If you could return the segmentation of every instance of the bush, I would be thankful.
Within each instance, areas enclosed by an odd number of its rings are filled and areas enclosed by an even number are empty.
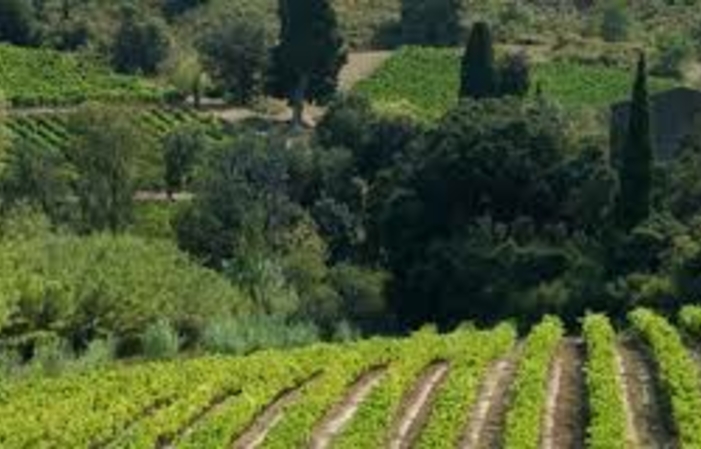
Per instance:
[[[83,347],[92,340],[110,334],[122,341],[137,338],[148,324],[160,318],[168,320],[182,331],[199,328],[210,316],[228,316],[248,313],[252,306],[242,293],[216,274],[193,263],[168,241],[147,241],[129,236],[96,235],[88,237],[78,237],[49,234],[30,238],[0,240],[0,332],[10,338],[47,330],[52,330]]]
[[[461,2],[454,0],[401,0],[401,21],[403,38],[406,43],[439,46],[449,46],[458,44],[461,40],[464,31],[461,21]]]
[[[61,339],[55,339],[38,346],[35,350],[34,356],[31,361],[31,368],[47,376],[58,376],[70,368],[75,359],[75,356],[66,341]]]
[[[629,19],[626,2],[619,0],[608,0],[602,8],[600,30],[603,39],[609,42],[623,41],[628,37]]]
[[[141,339],[143,354],[149,359],[167,359],[174,358],[178,354],[180,347],[180,337],[171,324],[166,319],[160,319],[148,326],[142,335]]]
[[[316,326],[310,323],[302,322],[288,322],[282,318],[271,316],[259,316],[254,318],[215,320],[209,323],[203,332],[202,341],[202,347],[208,352],[236,355],[244,355],[260,349],[294,347],[313,343],[319,340],[319,332]]]
[[[657,57],[654,65],[652,69],[653,74],[659,76],[682,77],[682,65],[691,58],[693,53],[693,47],[689,41],[684,35],[679,34],[664,37],[661,41],[657,43]]]
[[[115,339],[110,338],[105,339],[97,339],[90,342],[87,348],[77,361],[77,364],[80,369],[87,370],[105,366],[115,359],[117,346]]]

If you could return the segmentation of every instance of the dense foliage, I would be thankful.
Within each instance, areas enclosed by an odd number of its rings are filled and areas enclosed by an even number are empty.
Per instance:
[[[588,396],[590,420],[587,430],[587,437],[588,447],[596,449],[625,449],[628,445],[626,408],[622,385],[623,380],[619,376],[619,356],[616,351],[616,334],[608,318],[603,315],[589,315],[585,317],[582,329],[587,348],[586,381]]]
[[[21,345],[44,333],[51,333],[68,339],[80,346],[95,338],[112,335],[129,340],[137,336],[150,323],[160,318],[171,321],[183,332],[197,332],[212,316],[229,316],[254,310],[247,297],[213,272],[196,266],[168,242],[146,242],[138,238],[97,235],[85,238],[62,235],[44,234],[25,238],[9,235],[2,239],[0,257],[3,274],[0,284],[0,333],[9,343]]]

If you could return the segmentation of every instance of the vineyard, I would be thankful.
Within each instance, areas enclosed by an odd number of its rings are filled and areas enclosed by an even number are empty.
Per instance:
[[[133,108],[130,116],[143,137],[147,141],[149,149],[158,147],[162,139],[172,131],[189,127],[200,127],[212,140],[221,140],[224,135],[224,123],[210,115],[201,114],[189,109],[183,109],[159,107],[144,108]],[[6,119],[4,125],[10,138],[21,144],[33,145],[40,149],[50,150],[54,149],[63,150],[70,142],[70,134],[68,123],[70,118],[69,114],[59,112],[53,113],[13,114]],[[139,187],[147,189],[158,189],[162,187],[162,163],[161,152],[155,150],[139,156],[140,164]]]
[[[397,52],[370,78],[356,85],[356,91],[368,96],[376,108],[382,111],[408,111],[418,117],[429,120],[436,120],[457,104],[461,51],[450,49],[440,49],[421,47],[405,47]],[[584,65],[571,62],[552,61],[533,65],[531,76],[532,93],[538,85],[545,97],[569,110],[579,110],[583,108],[604,108],[617,101],[624,100],[630,95],[632,73],[617,68],[594,65]],[[673,86],[673,81],[660,78],[651,78],[650,87],[653,93]]]
[[[539,448],[586,447],[608,449],[636,447],[700,448],[701,379],[693,339],[701,325],[701,309],[693,307],[681,311],[678,329],[665,318],[640,308],[629,315],[630,331],[617,335],[608,319],[601,314],[584,317],[581,338],[567,337],[558,318],[547,317],[520,342],[512,325],[504,324],[487,331],[465,326],[449,334],[439,334],[428,327],[404,339],[381,338],[337,345],[322,344],[290,351],[266,351],[239,358],[209,358],[142,364],[51,379],[7,382],[0,390],[0,446],[7,449],[31,447],[100,448],[224,448],[357,447],[422,448]],[[572,390],[580,382],[584,391]]]
[[[46,49],[30,49],[0,44],[0,88],[5,100],[14,106],[50,106],[75,104],[88,100],[113,101],[134,101],[143,102],[161,100],[167,92],[155,83],[142,78],[115,74],[99,63],[79,56]]]

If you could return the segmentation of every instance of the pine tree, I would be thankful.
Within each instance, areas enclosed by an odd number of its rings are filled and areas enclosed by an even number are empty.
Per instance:
[[[293,110],[293,124],[302,126],[304,101],[323,102],[329,99],[336,91],[338,82],[338,74],[345,63],[347,56],[339,30],[336,15],[329,0],[279,0],[279,13],[281,24],[279,43],[273,50],[268,90],[274,96],[288,100]]]
[[[498,95],[498,83],[494,60],[494,53],[491,32],[487,23],[479,22],[474,24],[462,62],[461,84],[460,95],[461,98],[469,97],[477,99],[494,97]]]
[[[628,130],[622,150],[619,171],[619,191],[617,216],[620,227],[626,230],[630,230],[649,216],[651,205],[651,192],[653,161],[653,155],[650,122],[649,97],[647,87],[647,73],[645,56],[641,55],[638,65],[630,110]]]

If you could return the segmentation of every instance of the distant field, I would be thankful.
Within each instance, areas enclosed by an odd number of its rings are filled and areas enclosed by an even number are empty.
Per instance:
[[[63,53],[45,49],[30,49],[0,44],[0,89],[6,100],[15,106],[45,106],[74,104],[89,100],[104,100],[149,101],[161,99],[166,92],[164,88],[142,78],[120,75],[111,72],[108,68],[74,54]]]
[[[420,117],[430,120],[437,119],[457,103],[461,50],[412,47],[406,47],[396,52],[373,76],[356,85],[355,90],[369,96],[378,109],[411,111]],[[590,107],[603,108],[616,101],[626,99],[629,94],[633,77],[632,72],[603,66],[585,65],[567,62],[549,62],[535,65],[532,70],[532,91],[539,84],[545,95],[565,108],[570,110]],[[675,85],[673,80],[653,78],[650,83],[653,91],[661,90]]]

